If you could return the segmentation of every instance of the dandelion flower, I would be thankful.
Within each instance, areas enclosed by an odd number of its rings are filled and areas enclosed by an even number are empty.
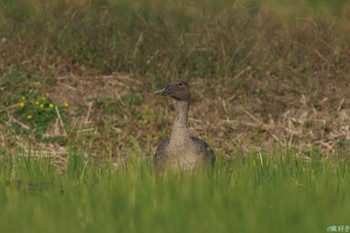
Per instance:
[[[40,108],[44,108],[44,105],[42,104],[40,104]]]
[[[64,107],[68,107],[69,105],[67,101],[66,100],[63,104]]]
[[[28,119],[32,119],[32,115],[28,115],[27,118]]]
[[[23,107],[22,108],[25,106],[24,102],[20,102],[19,105],[19,107]]]
[[[38,105],[41,103],[38,101],[36,101],[35,104]]]
[[[54,108],[54,104],[50,103],[49,106],[49,108]]]
[[[25,96],[21,96],[21,98],[23,101],[27,99],[26,98]]]

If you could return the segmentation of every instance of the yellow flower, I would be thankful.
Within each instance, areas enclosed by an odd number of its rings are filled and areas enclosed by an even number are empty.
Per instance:
[[[46,99],[46,97],[42,97],[42,100],[45,101]]]
[[[42,104],[40,104],[40,108],[44,108],[44,105]]]
[[[32,115],[28,115],[27,118],[28,119],[32,119]]]
[[[22,108],[25,106],[24,102],[20,102],[19,105],[19,107],[23,107]]]
[[[49,97],[49,93],[47,91],[45,94],[46,97]]]
[[[35,104],[38,105],[41,103],[38,101],[36,101]]]
[[[63,104],[64,107],[68,107],[69,105],[67,101],[66,100]]]
[[[21,96],[21,98],[23,101],[27,99],[26,98],[25,96]]]
[[[49,106],[49,108],[54,108],[54,104],[50,103]]]

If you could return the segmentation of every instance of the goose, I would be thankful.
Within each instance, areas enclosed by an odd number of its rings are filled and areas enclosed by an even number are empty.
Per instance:
[[[190,102],[190,89],[189,84],[184,81],[173,81],[162,89],[155,92],[156,95],[167,96],[172,97],[177,103],[177,114],[173,126],[170,138],[161,142],[156,151],[154,158],[154,168],[156,174],[163,174],[166,169],[177,170],[191,170],[202,165],[213,168],[216,160],[215,154],[209,144],[197,137],[192,136],[189,131],[187,121]]]

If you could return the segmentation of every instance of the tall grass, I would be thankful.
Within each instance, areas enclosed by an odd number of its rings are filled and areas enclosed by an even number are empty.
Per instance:
[[[21,157],[19,153],[10,169],[2,156],[0,181],[2,188],[0,192],[0,208],[2,212],[0,219],[1,232],[215,232],[325,232],[330,225],[349,225],[350,191],[350,183],[348,163],[335,159],[321,160],[317,159],[305,160],[290,153],[291,155],[267,154],[258,150],[245,159],[237,159],[229,163],[219,160],[213,176],[208,177],[201,174],[168,174],[163,180],[154,178],[151,163],[146,159],[134,159],[126,170],[122,169],[116,170],[107,164],[96,166],[92,163],[74,159],[70,160],[76,166],[71,166],[65,174],[58,175],[45,160]],[[74,156],[80,156],[76,152]]]
[[[300,69],[311,70],[318,67],[317,62],[324,62],[321,57],[327,57],[328,62],[347,60],[342,50],[336,51],[345,36],[339,29],[347,25],[349,4],[345,1],[272,1],[205,1],[132,1],[94,1],[90,0],[70,1],[56,0],[49,4],[41,1],[0,0],[1,37],[6,39],[6,45],[2,50],[4,56],[1,60],[2,66],[6,64],[20,65],[37,69],[51,70],[56,69],[60,72],[88,72],[109,73],[116,70],[135,73],[141,76],[150,76],[152,80],[163,77],[168,78],[179,76],[187,78],[200,76],[207,77],[225,77],[235,75],[248,65],[260,72],[270,66],[275,69],[269,72],[278,72],[280,67],[273,65],[283,57],[292,68],[304,64],[299,61],[300,55],[309,62]],[[332,24],[332,16],[340,19],[338,24]],[[305,34],[301,41],[300,34]],[[296,48],[290,51],[290,46]],[[302,23],[306,27],[299,27]]]

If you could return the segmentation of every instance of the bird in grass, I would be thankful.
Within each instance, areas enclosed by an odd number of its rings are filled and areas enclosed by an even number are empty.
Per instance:
[[[168,96],[177,101],[177,112],[170,138],[161,142],[156,151],[154,158],[154,162],[155,172],[158,174],[163,174],[166,169],[179,170],[191,170],[197,167],[201,166],[213,168],[216,160],[215,154],[210,146],[203,140],[197,137],[192,136],[189,131],[187,121],[190,102],[190,88],[187,82],[181,81],[176,81],[169,84],[162,89],[155,92],[156,95]]]

